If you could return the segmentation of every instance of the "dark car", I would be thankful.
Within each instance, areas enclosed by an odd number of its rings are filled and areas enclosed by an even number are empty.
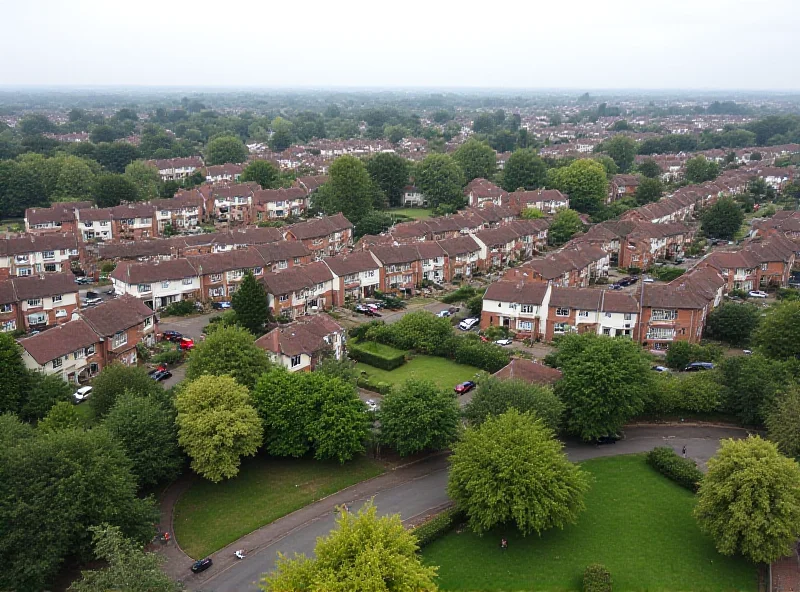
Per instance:
[[[231,302],[227,301],[221,301],[219,302],[213,302],[212,304],[212,308],[216,310],[226,310],[231,308]]]
[[[89,277],[78,277],[75,279],[75,283],[78,284],[82,285],[86,285],[94,283],[93,279]]]
[[[455,394],[461,395],[466,393],[470,391],[476,387],[476,383],[472,381],[466,381],[459,384],[454,388]]]
[[[172,377],[172,373],[167,370],[159,370],[151,374],[151,378],[157,382],[165,380]]]
[[[633,279],[630,277],[625,277],[619,280],[618,279],[617,285],[622,286],[620,287],[625,287],[629,286],[633,284]]]
[[[613,284],[610,287],[611,290],[620,290],[624,287],[617,283]]]
[[[183,336],[181,333],[173,330],[167,330],[162,333],[162,337],[163,339],[171,342],[175,342],[182,338]]]
[[[603,436],[596,438],[595,443],[596,445],[615,444],[622,437],[618,434],[608,434]]]
[[[191,569],[192,573],[198,573],[202,572],[211,567],[213,563],[211,558],[209,557],[197,561],[192,564]]]
[[[709,370],[713,370],[715,367],[713,363],[707,362],[693,362],[686,366],[684,369],[685,372],[695,372]]]

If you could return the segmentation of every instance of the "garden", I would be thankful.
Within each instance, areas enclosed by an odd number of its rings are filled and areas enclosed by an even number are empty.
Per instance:
[[[554,591],[580,590],[584,569],[594,563],[603,564],[612,574],[614,590],[684,591],[755,591],[757,587],[757,567],[740,557],[726,557],[718,553],[711,538],[702,534],[692,514],[696,496],[649,468],[642,455],[631,455],[586,461],[580,465],[591,477],[591,486],[585,497],[586,510],[573,525],[523,537],[514,529],[495,528],[480,536],[467,529],[454,531],[433,542],[422,551],[425,563],[439,566],[438,581],[441,590],[521,590]],[[508,539],[508,549],[499,549],[500,538]]]
[[[401,366],[391,371],[383,370],[360,362],[356,365],[356,369],[361,372],[365,372],[370,386],[381,388],[381,384],[396,386],[410,379],[430,380],[439,387],[450,391],[455,385],[468,380],[473,380],[480,371],[477,367],[456,363],[447,359],[433,356],[417,355]]]

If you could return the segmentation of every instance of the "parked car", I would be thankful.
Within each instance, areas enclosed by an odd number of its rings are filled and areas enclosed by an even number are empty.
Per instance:
[[[177,341],[178,345],[181,350],[187,351],[192,349],[195,345],[193,339],[186,337],[180,337]]]
[[[451,314],[449,310],[443,310],[438,312],[436,316],[440,318],[447,318],[451,316]]]
[[[78,404],[84,401],[90,397],[92,390],[92,386],[85,386],[80,388],[72,395],[74,403]]]
[[[670,372],[670,369],[664,366],[656,365],[652,367],[652,370],[658,372]]]
[[[462,395],[472,390],[477,386],[475,382],[471,381],[466,381],[455,386],[454,390],[458,395]]]
[[[86,285],[94,283],[94,280],[90,277],[78,277],[75,279],[75,283],[78,284],[82,285]]]
[[[103,302],[102,298],[98,297],[99,296],[95,296],[93,297],[87,297],[82,300],[82,305],[87,306],[93,306],[99,304]]]
[[[468,331],[472,330],[475,326],[479,324],[480,319],[476,318],[469,318],[462,320],[459,324],[459,329],[464,331]]]
[[[199,573],[204,571],[213,565],[212,558],[208,557],[194,562],[191,567],[191,571],[194,573]]]
[[[493,342],[497,345],[502,346],[508,346],[512,344],[514,342],[510,339],[506,338],[507,339],[500,339]]]
[[[766,292],[758,290],[751,290],[753,291],[749,291],[748,295],[751,297],[756,298],[766,298],[769,296]]]
[[[213,302],[212,304],[212,308],[216,310],[226,310],[231,308],[231,302],[227,301],[221,301],[219,302]]]
[[[172,373],[167,370],[158,370],[151,374],[151,378],[157,382],[165,380],[172,377]]]
[[[595,439],[595,445],[615,444],[622,437],[618,434],[606,434],[608,435],[601,436]]]
[[[642,281],[644,282],[642,283],[654,283],[656,280],[653,278],[649,276],[645,276]]]
[[[693,362],[686,366],[684,369],[685,372],[693,372],[709,370],[713,370],[715,366],[713,363],[707,362]]]
[[[378,407],[377,403],[372,399],[367,399],[366,404],[368,411],[372,412],[377,411]]]
[[[167,330],[162,333],[162,338],[167,341],[176,342],[184,336],[181,333],[173,330]]]

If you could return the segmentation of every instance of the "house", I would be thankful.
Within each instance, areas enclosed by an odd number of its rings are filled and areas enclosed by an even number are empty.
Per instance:
[[[191,256],[186,258],[189,264],[195,271],[200,280],[201,299],[204,301],[229,300],[236,290],[247,272],[251,272],[257,280],[264,275],[264,260],[258,251],[254,249],[238,249],[230,251],[214,253],[205,255]]]
[[[301,241],[281,241],[255,245],[253,248],[262,256],[265,266],[269,271],[276,272],[295,266],[302,265],[306,265],[312,262],[313,257],[311,252]]]
[[[211,165],[206,167],[206,182],[214,183],[223,182],[238,182],[244,168],[242,164],[229,163],[219,165]]]
[[[114,240],[139,240],[159,236],[159,227],[156,215],[156,206],[149,203],[128,203],[106,209],[110,211],[112,223],[112,236]]]
[[[316,176],[308,176],[298,177],[293,184],[304,189],[307,195],[310,195],[317,191],[328,179],[328,177],[323,175]]]
[[[284,239],[302,241],[312,252],[315,258],[319,259],[329,256],[334,256],[353,244],[353,224],[345,218],[342,213],[331,216],[319,217],[285,227]]]
[[[610,257],[603,249],[595,245],[581,242],[573,242],[557,252],[549,254],[543,258],[536,258],[526,262],[519,266],[505,271],[502,278],[511,281],[534,282],[543,282],[562,287],[587,287],[598,279],[607,277],[608,273]]]
[[[268,298],[268,302],[274,316],[280,316],[294,318],[327,310],[333,306],[335,301],[334,290],[334,276],[330,269],[322,261],[317,261],[305,266],[296,266],[277,273],[265,273],[261,281],[265,288]]]
[[[36,274],[61,273],[70,271],[72,261],[77,260],[79,253],[79,246],[75,235],[67,233],[51,233],[40,235],[22,235],[18,237],[0,239],[0,279],[16,276],[30,276]]]
[[[213,186],[212,191],[214,219],[218,222],[230,225],[237,224],[249,224],[251,220],[251,209],[255,192],[261,189],[257,183],[250,182],[248,183],[238,183],[229,185]]]
[[[157,332],[157,325],[155,313],[139,299],[129,295],[124,295],[93,307],[81,311],[79,317],[84,320],[100,339],[98,345],[103,367],[116,361],[130,366],[137,364],[137,344],[142,343],[148,346],[154,345]]]
[[[513,229],[507,226],[500,226],[500,227],[483,230],[476,232],[472,236],[480,247],[480,257],[487,269],[507,266],[510,262],[519,260],[519,254],[516,248],[518,235]]]
[[[544,328],[546,324],[549,295],[549,285],[541,282],[531,283],[508,281],[500,281],[490,284],[484,295],[480,326],[482,331],[494,326],[506,327],[519,338],[537,338],[544,333]]]
[[[637,324],[639,312],[639,304],[633,295],[604,289],[600,305],[598,334],[614,337],[621,336],[633,338]]]
[[[333,284],[335,296],[335,305],[342,306],[348,301],[371,297],[376,290],[380,289],[380,266],[375,260],[370,253],[362,251],[346,255],[339,255],[322,260],[333,274]]]
[[[177,158],[147,161],[151,165],[157,168],[163,181],[184,179],[203,167],[203,160],[199,157],[189,157],[187,158]]]
[[[345,329],[326,314],[299,317],[294,321],[284,325],[279,325],[257,340],[254,344],[268,352],[273,361],[280,364],[288,370],[292,372],[313,370],[319,362],[327,356],[340,360],[345,356]]]
[[[545,386],[551,385],[561,379],[562,373],[560,370],[547,366],[534,360],[529,360],[522,358],[512,358],[510,363],[492,375],[499,380],[523,380],[530,383]]]
[[[303,215],[308,207],[308,195],[302,187],[294,187],[290,188],[270,189],[259,190],[254,193],[252,202],[255,221],[263,221],[287,218],[291,216],[295,217]]]
[[[607,204],[617,200],[634,196],[640,183],[638,175],[624,174],[619,174],[613,176],[609,183]]]
[[[725,291],[738,290],[749,291],[759,289],[760,283],[759,273],[760,269],[760,260],[753,252],[745,250],[737,251],[715,251],[705,257],[699,265],[712,267],[725,279],[726,283]]]
[[[534,208],[539,210],[546,214],[551,215],[560,209],[569,208],[569,197],[557,190],[553,189],[541,189],[533,191],[517,191],[510,193],[508,198],[509,206],[513,208],[520,213],[526,209],[530,208]]]
[[[195,228],[205,219],[205,201],[199,192],[182,190],[177,193],[173,198],[152,200],[150,204],[154,207],[157,226],[156,230],[159,236],[163,236],[166,226],[170,225],[172,229],[178,232]]]
[[[470,235],[436,241],[446,256],[446,268],[442,278],[446,281],[452,281],[455,277],[469,278],[474,272],[483,268],[485,260],[481,258],[482,250],[481,244]],[[427,261],[423,260],[423,277],[440,283],[437,273],[433,277],[429,277],[429,272],[424,269]]]
[[[100,372],[103,366],[101,351],[101,339],[83,319],[77,319],[18,341],[23,350],[22,359],[29,370],[36,370],[48,375],[56,375],[69,382],[76,383],[86,382]]]
[[[16,301],[17,319],[17,327],[25,330],[38,329],[65,323],[69,320],[73,312],[80,308],[79,290],[72,273],[48,274],[14,278],[2,283],[11,282]]]
[[[438,241],[425,241],[414,244],[417,251],[420,263],[422,276],[421,280],[428,280],[435,283],[439,283],[452,279],[452,274],[453,270],[450,266],[451,261],[445,250]],[[467,271],[466,265],[467,261],[459,262],[462,274]],[[468,253],[463,254],[468,259]]]
[[[20,316],[19,309],[19,303],[13,285],[12,281],[0,281],[0,332],[11,332],[16,330],[18,325]]]
[[[66,233],[77,234],[76,219],[76,209],[92,208],[92,202],[84,201],[82,202],[58,202],[47,208],[28,208],[25,212],[25,232],[29,234]]]
[[[422,282],[422,262],[418,251],[414,245],[395,245],[393,246],[375,246],[370,248],[370,252],[375,260],[380,266],[380,283],[382,291],[409,294],[413,294],[414,288]]]
[[[465,187],[464,192],[467,198],[469,207],[481,207],[489,203],[499,206],[508,201],[508,193],[498,186],[488,180],[481,178],[476,178]]]
[[[601,290],[567,287],[551,287],[550,291],[544,336],[544,340],[550,342],[556,337],[570,333],[600,333],[600,306],[603,294]]]
[[[412,185],[408,185],[403,188],[403,207],[427,207],[427,199],[417,187]]]
[[[110,276],[116,295],[129,294],[141,300],[154,311],[178,301],[188,299],[201,300],[201,286],[200,277],[196,269],[184,258],[141,263],[119,262]]]
[[[79,209],[76,213],[76,223],[82,242],[97,241],[110,241],[114,238],[113,231],[111,208],[90,208],[86,209]]]

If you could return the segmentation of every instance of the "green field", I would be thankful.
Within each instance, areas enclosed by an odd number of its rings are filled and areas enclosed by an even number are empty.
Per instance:
[[[643,455],[631,455],[585,461],[582,465],[594,478],[586,500],[586,510],[573,527],[523,537],[511,529],[497,529],[480,537],[467,531],[451,533],[424,549],[423,554],[426,563],[440,566],[438,582],[441,590],[566,592],[581,590],[582,571],[591,563],[602,563],[611,571],[614,592],[644,591],[653,592],[712,592],[755,591],[757,587],[757,568],[743,559],[726,557],[717,553],[711,540],[701,533],[692,515],[695,497],[646,466]],[[508,550],[499,550],[500,537],[509,539]]]
[[[400,215],[419,220],[420,219],[425,219],[429,218],[433,215],[432,210],[424,208],[399,208],[389,210],[389,213],[392,214]]]
[[[342,489],[380,474],[384,471],[383,465],[364,456],[341,466],[338,462],[322,462],[311,459],[274,458],[258,456],[243,461],[239,476],[216,484],[200,478],[178,501],[175,508],[174,527],[176,539],[185,552],[193,558],[200,558],[222,548],[246,534],[281,517]]]
[[[450,390],[458,383],[473,379],[480,369],[471,366],[459,364],[445,358],[423,355],[417,355],[404,365],[391,371],[386,371],[361,363],[356,364],[357,370],[366,372],[371,379],[392,384],[400,384],[411,378],[431,380],[443,388]]]

